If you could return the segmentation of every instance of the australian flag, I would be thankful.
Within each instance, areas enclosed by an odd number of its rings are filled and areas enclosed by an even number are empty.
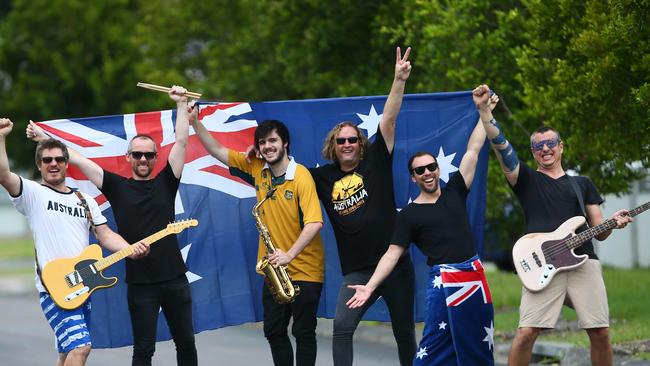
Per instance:
[[[468,365],[485,366],[494,365],[493,355],[494,315],[490,291],[481,262],[476,256],[462,263],[437,265],[432,267],[429,276],[429,284],[426,295],[428,308],[423,335],[414,360],[413,366],[436,365]]]
[[[255,199],[254,189],[245,182],[229,174],[228,168],[207,153],[191,128],[185,165],[175,203],[176,219],[197,218],[200,226],[187,229],[178,235],[180,249],[188,268],[187,276],[192,290],[194,328],[196,332],[262,320],[261,290],[263,278],[255,272],[258,238],[251,212]],[[239,103],[201,103],[199,118],[209,131],[227,147],[243,152],[253,141],[253,134],[258,122],[268,119],[278,119],[287,124],[291,134],[291,154],[300,163],[308,167],[327,164],[320,154],[322,143],[328,131],[337,123],[346,120],[357,123],[372,140],[377,132],[386,96]],[[397,125],[393,164],[396,202],[398,207],[403,207],[420,192],[411,184],[406,165],[411,154],[422,149],[437,155],[443,183],[448,181],[450,174],[457,171],[469,137],[479,117],[472,100],[471,91],[463,92],[405,95]],[[175,110],[98,117],[52,120],[37,123],[48,133],[97,163],[106,170],[128,177],[132,175],[125,159],[128,143],[138,133],[150,134],[159,144],[159,158],[153,174],[161,170],[174,143]],[[121,281],[117,286],[93,293],[92,339],[95,348],[119,347],[133,344],[126,298],[126,285]],[[319,310],[319,316],[330,318],[334,316],[336,300],[342,277],[333,232],[324,214],[326,222],[322,232],[326,255],[326,277]],[[468,202],[471,223],[480,255],[482,251],[487,167],[487,147],[482,152]],[[69,166],[67,183],[95,196],[112,228],[116,230],[109,202],[75,166]],[[413,253],[416,264],[416,313],[418,321],[424,320],[424,300],[428,269],[421,254]],[[366,315],[366,319],[388,321],[389,316],[383,300],[379,300]],[[171,339],[162,313],[158,327],[158,340]],[[124,264],[120,262],[107,269],[107,274],[124,278]]]

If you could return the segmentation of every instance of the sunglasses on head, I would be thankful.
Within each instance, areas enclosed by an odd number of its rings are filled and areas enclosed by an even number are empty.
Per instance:
[[[429,170],[428,171],[433,173],[438,167],[438,162],[434,162],[423,166],[416,167],[411,170],[412,174],[413,172],[418,175],[422,175],[425,173],[425,169]]]
[[[351,144],[357,143],[359,139],[357,136],[354,136],[350,137],[346,137],[348,138],[342,137],[336,138],[336,143],[339,145],[343,145],[346,141],[346,140]]]
[[[64,163],[68,160],[63,156],[58,156],[54,157],[49,156],[45,157],[42,157],[41,159],[42,163],[46,164],[50,164],[53,160],[60,164],[60,163]]]
[[[137,160],[139,160],[144,156],[146,160],[150,160],[154,159],[157,155],[157,153],[155,152],[147,152],[133,151],[131,152],[130,153],[131,157]]]
[[[544,147],[544,145],[548,146],[549,150],[557,146],[560,142],[558,138],[553,138],[551,139],[544,140],[537,142],[532,142],[531,144],[531,148],[535,151],[542,151]]]

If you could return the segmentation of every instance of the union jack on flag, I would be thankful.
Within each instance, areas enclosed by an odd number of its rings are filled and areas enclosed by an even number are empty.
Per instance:
[[[432,281],[429,291],[429,302],[430,306],[421,342],[413,364],[418,365],[494,365],[493,353],[494,339],[494,313],[489,289],[480,260],[476,257],[461,263],[434,266],[430,274]]]
[[[188,268],[187,276],[191,284],[195,332],[262,320],[261,292],[263,279],[254,272],[257,256],[258,235],[250,212],[255,200],[255,190],[242,180],[229,174],[228,168],[207,153],[191,128],[186,161],[175,203],[177,219],[196,218],[200,226],[178,234],[179,245]],[[201,103],[199,118],[209,131],[227,147],[240,151],[252,144],[254,131],[259,120],[278,119],[287,124],[291,133],[291,154],[300,163],[308,167],[327,164],[320,155],[320,147],[328,131],[338,122],[348,120],[358,124],[372,139],[376,132],[386,96],[364,97],[248,103]],[[394,156],[395,197],[398,207],[404,206],[417,192],[417,188],[409,185],[409,179],[404,168],[411,153],[420,150],[437,151],[443,174],[455,171],[466,148],[467,140],[478,118],[470,92],[406,95],[398,118]],[[159,155],[154,174],[161,170],[175,141],[174,128],[176,113],[171,110],[110,116],[43,121],[37,124],[48,133],[97,163],[106,170],[128,177],[132,174],[125,159],[128,143],[133,136],[142,133],[152,136],[159,145]],[[126,299],[126,287],[121,281],[117,286],[93,293],[92,343],[98,348],[111,348],[133,344]],[[322,233],[326,255],[326,279],[319,310],[319,316],[333,318],[341,277],[340,267],[333,234],[325,214],[326,223]],[[487,166],[487,149],[482,156],[468,204],[476,242],[482,244],[483,220]],[[112,228],[116,230],[110,205],[96,187],[74,166],[69,166],[67,183],[95,196]],[[414,250],[417,274],[417,319],[423,319],[427,267],[424,258]],[[386,320],[390,317],[381,299],[367,314],[366,319]],[[171,339],[162,313],[158,326],[158,340]],[[108,268],[108,274],[124,278],[123,262]]]
[[[458,287],[459,289],[446,297],[446,302],[447,306],[459,306],[471,296],[478,291],[480,291],[484,304],[492,304],[490,291],[485,277],[482,273],[483,268],[480,260],[476,260],[472,262],[473,271],[462,271],[452,267],[445,268],[444,266],[440,269],[441,274],[442,284],[444,288],[449,288]]]

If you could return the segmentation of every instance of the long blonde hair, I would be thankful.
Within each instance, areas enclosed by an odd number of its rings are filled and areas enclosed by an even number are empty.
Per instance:
[[[363,159],[367,150],[368,150],[369,144],[368,139],[355,124],[349,121],[344,121],[339,123],[330,130],[325,139],[323,144],[322,151],[322,155],[324,159],[329,160],[334,162],[338,162],[335,149],[336,145],[336,137],[342,128],[348,126],[353,128],[357,133],[359,139],[360,149],[360,158]]]

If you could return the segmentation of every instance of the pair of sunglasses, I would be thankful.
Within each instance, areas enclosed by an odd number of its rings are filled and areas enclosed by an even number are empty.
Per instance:
[[[50,164],[53,160],[60,164],[63,163],[64,163],[68,160],[63,156],[59,156],[53,157],[50,156],[46,157],[42,157],[41,159],[42,163],[46,164]]]
[[[552,149],[558,145],[560,141],[558,138],[553,138],[551,139],[544,140],[537,142],[533,142],[531,143],[531,147],[533,150],[538,152],[543,150],[545,144],[550,149]]]
[[[157,155],[157,153],[155,152],[147,152],[133,151],[129,153],[133,159],[139,160],[144,156],[146,160],[150,160],[154,159]]]
[[[357,136],[351,136],[353,137],[349,137],[345,138],[345,137],[336,138],[336,143],[339,145],[343,145],[346,141],[346,140],[351,144],[357,143],[359,139]]]
[[[412,168],[411,172],[413,173],[413,172],[417,174],[418,175],[422,175],[425,173],[425,169],[433,173],[438,167],[438,162],[434,162],[423,166]]]

